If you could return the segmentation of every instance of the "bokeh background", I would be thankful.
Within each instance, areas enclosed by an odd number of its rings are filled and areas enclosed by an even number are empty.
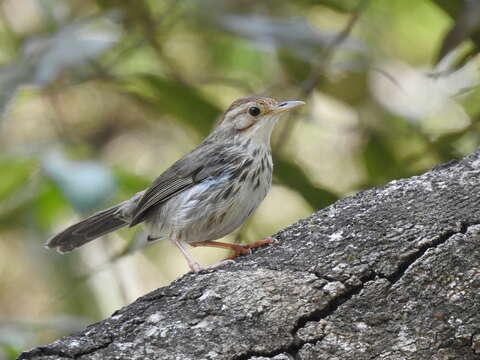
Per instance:
[[[480,2],[465,0],[318,0],[278,1],[232,0],[136,0],[4,0],[0,2],[0,290],[0,358],[12,359],[22,350],[72,332],[111,314],[115,309],[160,286],[166,285],[188,271],[185,261],[169,242],[159,242],[142,250],[144,237],[141,229],[125,229],[63,257],[42,247],[51,234],[89,213],[126,198],[143,189],[170,164],[197,145],[211,129],[219,115],[236,98],[256,94],[287,100],[305,100],[307,105],[279,123],[272,139],[275,167],[274,187],[260,208],[242,229],[226,240],[248,242],[267,236],[338,199],[392,179],[416,175],[435,165],[472,152],[479,144],[480,96],[477,51],[480,40]],[[205,264],[217,261],[227,253],[211,249],[193,249],[194,256]]]

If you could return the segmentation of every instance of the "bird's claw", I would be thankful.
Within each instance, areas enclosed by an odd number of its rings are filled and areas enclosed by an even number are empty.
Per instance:
[[[253,253],[251,249],[276,242],[278,242],[279,241],[274,238],[270,237],[268,237],[261,240],[248,244],[244,245],[240,245],[236,244],[234,248],[232,246],[233,254],[227,257],[227,259],[234,259],[239,256],[242,255],[249,254]]]
[[[192,271],[196,273],[207,270],[209,270],[217,268],[231,263],[235,263],[236,262],[230,259],[226,259],[221,261],[220,261],[211,265],[205,266],[201,265],[198,263],[193,263],[189,264]]]

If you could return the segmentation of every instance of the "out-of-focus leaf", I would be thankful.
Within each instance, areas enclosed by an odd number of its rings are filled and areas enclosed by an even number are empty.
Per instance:
[[[279,50],[279,58],[280,62],[283,66],[287,74],[290,78],[293,83],[299,83],[305,80],[310,75],[312,67],[311,63],[299,58],[294,54],[290,51],[286,49]]]
[[[85,212],[89,211],[103,205],[109,199],[116,189],[116,181],[111,170],[101,163],[96,161],[87,160],[81,161],[73,161],[65,158],[61,152],[51,152],[46,154],[43,160],[43,168],[48,177],[52,179],[59,187],[67,198],[77,210]]]
[[[448,33],[445,36],[437,58],[437,63],[441,60],[462,42],[470,37],[475,43],[477,48],[474,53],[479,53],[480,43],[480,2],[476,0],[465,0],[461,1],[449,0],[447,5],[446,1],[438,0],[435,2],[446,11],[453,18],[455,23]]]
[[[38,191],[37,195],[33,202],[33,207],[35,210],[35,215],[37,222],[41,229],[48,230],[52,228],[52,224],[54,224],[55,220],[59,219],[61,214],[65,212],[69,205],[59,188],[52,182],[49,181],[44,183]]]
[[[439,52],[436,57],[435,62],[439,63],[448,55],[454,53],[454,61],[451,61],[451,69],[459,69],[480,52],[480,48],[479,3],[475,0],[433,0],[436,4],[452,17],[454,24],[444,38]],[[460,51],[455,54],[453,50],[458,47],[466,39],[471,39],[475,46],[466,50]]]
[[[19,355],[21,351],[21,349],[15,347],[15,346],[7,344],[0,344],[0,359],[9,360],[16,360]]]
[[[318,188],[313,184],[300,166],[289,160],[282,157],[276,157],[274,162],[275,166],[274,176],[278,179],[280,183],[289,187],[295,190],[316,210],[329,205],[338,199],[338,196],[324,189]]]
[[[35,161],[31,160],[12,158],[0,158],[0,201],[2,201],[14,192],[24,186],[30,176],[34,170],[36,165]]]
[[[64,69],[81,64],[96,57],[114,45],[118,38],[118,33],[111,28],[107,30],[105,27],[101,29],[94,28],[92,23],[68,25],[62,28],[55,34],[48,36],[34,38],[27,41],[24,52],[26,57],[35,59],[35,65],[36,69],[33,81],[38,85],[43,86],[54,80]]]
[[[368,80],[367,73],[360,71],[353,71],[353,69],[347,69],[342,71],[342,75],[334,79],[328,78],[322,83],[322,92],[326,93],[334,98],[341,100],[351,105],[355,105],[363,103],[370,95],[368,89]]]
[[[140,88],[127,85],[127,90],[136,95],[152,103],[158,110],[172,115],[185,124],[195,129],[204,135],[208,134],[216,120],[222,112],[221,109],[205,98],[197,89],[174,80],[164,78],[151,74],[146,74],[134,78],[140,80],[140,84],[134,85],[145,85]]]
[[[41,0],[37,1],[38,5],[38,9],[42,11],[42,16],[49,30],[56,29],[60,23],[66,22],[69,15],[69,8],[63,0]]]
[[[95,58],[114,45],[118,38],[118,33],[114,28],[96,23],[91,22],[71,24],[58,29],[56,33],[26,39],[21,53],[15,61],[0,68],[0,116],[4,114],[8,104],[20,86],[27,84],[34,84],[40,86],[45,86],[56,79],[64,70],[84,63]]]
[[[389,180],[398,177],[398,162],[394,152],[391,149],[385,137],[375,133],[370,135],[370,136],[363,152],[363,159],[367,173],[368,181],[368,185],[380,185]]]
[[[150,180],[122,169],[116,168],[118,169],[114,169],[114,173],[117,179],[118,185],[119,190],[125,193],[132,195],[137,192],[146,189],[151,183],[151,178]]]
[[[436,118],[437,124],[443,122],[450,126],[461,126],[469,121],[463,109],[452,97],[461,92],[466,88],[471,88],[479,84],[479,76],[478,72],[473,64],[469,64],[458,70],[441,76],[433,76],[421,69],[413,68],[406,64],[398,62],[391,62],[380,65],[384,73],[378,71],[370,73],[370,87],[375,99],[392,113],[404,117],[414,123],[430,118]],[[383,73],[390,74],[391,78],[387,77]],[[439,68],[434,73],[443,69]]]
[[[27,82],[32,76],[34,69],[32,65],[27,62],[20,59],[16,64],[8,65],[0,67],[0,118],[4,115],[7,110],[8,105],[15,95],[19,86]]]
[[[478,136],[478,130],[480,121],[477,115],[471,122],[469,125],[462,129],[444,134],[433,141],[430,146],[435,152],[440,161],[448,161],[459,156],[457,151],[456,144],[460,139],[464,138],[469,135]]]
[[[328,47],[337,37],[337,32],[316,29],[310,25],[306,19],[299,19],[291,20],[277,19],[255,15],[225,15],[216,20],[220,27],[234,34],[248,39],[256,43],[267,50],[273,50],[284,47],[291,49],[293,53],[307,61],[312,61],[317,58],[311,56],[316,54],[318,50]],[[365,50],[363,43],[352,38],[346,38],[338,45],[337,50],[345,50],[357,52],[364,52]]]
[[[480,85],[470,89],[468,92],[458,99],[458,101],[470,116],[475,117],[480,113]]]

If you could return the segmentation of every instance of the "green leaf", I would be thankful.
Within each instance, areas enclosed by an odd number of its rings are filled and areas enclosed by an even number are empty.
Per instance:
[[[0,344],[0,359],[11,360],[16,360],[19,355],[21,351],[21,350],[14,346],[9,344]]]
[[[221,109],[206,99],[200,91],[190,86],[171,79],[164,78],[151,74],[143,74],[135,78],[139,82],[136,84],[127,84],[127,90],[144,100],[155,106],[158,110],[174,116],[188,126],[193,128],[202,134],[207,135],[210,131],[216,120],[222,113]],[[130,86],[141,85],[137,87]]]
[[[327,190],[316,187],[310,180],[309,178],[299,165],[283,157],[276,157],[274,161],[274,175],[279,181],[281,183],[295,190],[316,210],[325,207],[338,200],[338,196]]]
[[[52,181],[45,181],[42,185],[34,202],[35,216],[39,227],[43,230],[49,230],[57,219],[71,207],[68,202],[57,185]]]
[[[24,185],[28,180],[33,171],[36,166],[36,162],[32,160],[13,158],[6,158],[0,157],[0,201],[5,199]]]

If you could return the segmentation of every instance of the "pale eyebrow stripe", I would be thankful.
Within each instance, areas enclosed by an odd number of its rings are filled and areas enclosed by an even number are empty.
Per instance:
[[[233,116],[231,117],[235,117],[242,113],[247,112],[248,108],[254,105],[251,104],[253,103],[245,103],[247,104],[242,104],[242,106],[238,106],[235,110],[231,110],[226,114]]]

